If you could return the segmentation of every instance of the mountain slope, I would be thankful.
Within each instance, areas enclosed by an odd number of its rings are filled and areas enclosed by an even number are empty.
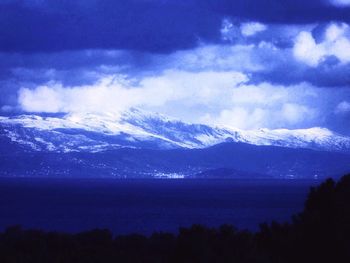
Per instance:
[[[89,152],[70,152],[66,153],[34,151],[28,151],[26,147],[10,141],[0,140],[1,149],[12,149],[8,152],[0,154],[0,176],[22,176],[97,177],[138,178],[152,178],[156,177],[173,178],[320,178],[341,175],[350,170],[350,155],[336,152],[325,152],[306,149],[298,149],[269,146],[258,146],[241,143],[225,143],[202,149],[183,149],[183,148],[167,150],[120,148],[93,153]]]
[[[0,176],[49,176],[74,177],[163,178],[317,178],[340,175],[350,171],[350,139],[321,128],[315,128],[303,130],[272,130],[262,129],[254,131],[244,131],[227,127],[214,127],[198,124],[188,124],[156,114],[147,114],[133,109],[119,116],[90,114],[84,115],[65,115],[59,116],[25,115],[6,117],[0,117]]]
[[[215,127],[199,124],[189,124],[168,118],[162,115],[145,113],[134,109],[120,115],[106,114],[102,115],[94,114],[72,114],[59,117],[45,117],[38,115],[23,115],[11,117],[0,117],[0,136],[8,137],[13,141],[30,147],[34,150],[63,152],[80,151],[96,152],[127,147],[145,149],[169,149],[182,148],[193,149],[204,148],[228,141],[246,143],[256,145],[267,145],[294,148],[304,148],[320,150],[350,152],[350,138],[336,134],[324,128],[315,128],[299,130],[288,130],[284,129],[274,130],[264,129],[245,131],[229,127]]]

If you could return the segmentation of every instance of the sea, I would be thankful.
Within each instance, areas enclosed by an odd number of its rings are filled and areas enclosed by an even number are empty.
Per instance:
[[[166,232],[177,233],[179,228],[199,224],[211,227],[217,227],[223,224],[235,225],[238,229],[258,230],[261,223],[276,221],[281,223],[291,221],[291,216],[301,211],[310,188],[320,183],[318,180],[259,179],[255,180],[215,179],[115,179],[29,178],[0,178],[0,232],[9,226],[20,225],[26,229],[40,229],[48,231],[57,231],[73,233],[95,229],[108,229],[117,235],[123,235],[135,233],[149,235],[155,232]]]

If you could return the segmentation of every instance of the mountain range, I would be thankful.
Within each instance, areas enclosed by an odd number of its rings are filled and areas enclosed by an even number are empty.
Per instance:
[[[315,178],[340,175],[350,170],[350,138],[319,127],[295,130],[279,129],[274,130],[262,129],[246,131],[231,127],[187,123],[161,115],[134,109],[118,114],[107,113],[101,114],[95,113],[83,114],[79,113],[65,114],[25,114],[0,117],[0,176],[18,176],[119,177],[202,178],[276,178]]]

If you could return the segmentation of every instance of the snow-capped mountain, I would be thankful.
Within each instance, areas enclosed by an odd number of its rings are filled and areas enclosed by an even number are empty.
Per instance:
[[[106,150],[124,148],[169,149],[183,148],[188,149],[204,148],[225,142],[237,142],[260,145],[278,146],[292,148],[304,148],[320,150],[350,152],[350,138],[334,133],[328,129],[316,127],[316,128],[293,130],[282,129],[272,130],[265,129],[253,130],[242,130],[231,127],[216,127],[200,124],[189,124],[158,114],[152,114],[135,109],[119,114],[70,114],[59,116],[47,116],[30,114],[8,117],[0,117],[0,136],[8,138],[12,141],[39,151],[47,151],[66,152],[77,151],[98,152]]]
[[[316,128],[300,130],[274,130],[262,129],[251,131],[245,131],[229,127],[214,127],[206,125],[186,123],[157,114],[151,114],[134,109],[120,114],[88,114],[46,115],[29,114],[14,116],[0,117],[0,176],[25,176],[114,177],[123,178],[127,177],[206,178],[254,178],[258,177],[271,178],[317,178],[343,174],[350,171],[350,139],[322,128]]]

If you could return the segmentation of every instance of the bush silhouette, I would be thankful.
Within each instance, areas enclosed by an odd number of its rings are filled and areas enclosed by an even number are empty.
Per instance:
[[[260,249],[266,254],[268,254],[270,262],[350,262],[350,179],[350,175],[346,175],[337,183],[332,179],[327,180],[319,186],[311,189],[305,204],[304,210],[299,214],[294,216],[291,224],[283,224],[273,223],[270,225],[262,224],[260,232],[256,234]]]

